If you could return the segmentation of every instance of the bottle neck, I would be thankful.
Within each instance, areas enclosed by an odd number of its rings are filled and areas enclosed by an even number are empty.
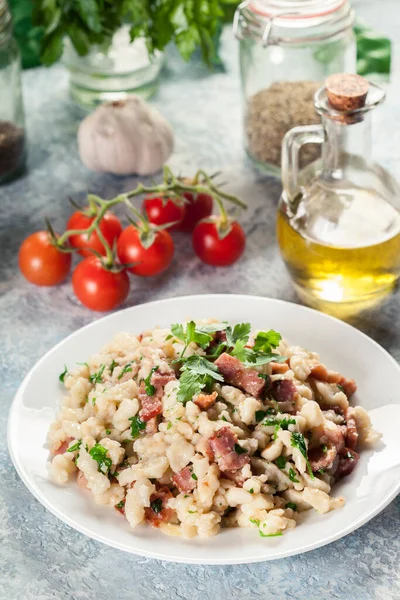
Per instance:
[[[350,172],[355,163],[368,165],[371,160],[371,149],[372,145],[371,132],[370,114],[367,113],[359,117],[360,120],[356,123],[346,124],[336,121],[324,115],[322,118],[322,122],[325,132],[325,140],[322,146],[322,177],[326,180],[330,180],[347,179]]]
[[[12,24],[11,13],[8,6],[7,0],[0,0],[0,45],[4,44],[10,40],[12,36]]]

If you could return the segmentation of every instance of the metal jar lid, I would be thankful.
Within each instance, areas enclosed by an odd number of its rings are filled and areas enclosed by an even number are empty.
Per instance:
[[[235,36],[240,40],[248,38],[261,42],[262,46],[285,44],[294,44],[323,41],[347,31],[354,23],[354,12],[348,0],[245,0],[238,7],[235,13],[233,28]]]

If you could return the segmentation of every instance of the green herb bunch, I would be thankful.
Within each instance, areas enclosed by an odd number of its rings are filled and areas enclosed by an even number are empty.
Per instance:
[[[124,24],[129,24],[131,40],[143,37],[151,55],[156,50],[163,50],[170,42],[174,42],[183,58],[187,60],[198,47],[204,60],[209,66],[216,61],[217,53],[216,42],[226,6],[230,4],[237,5],[237,0],[38,0],[35,4],[33,18],[35,25],[43,27],[44,31],[41,47],[41,61],[46,65],[50,65],[60,58],[63,48],[63,38],[68,37],[79,55],[83,56],[88,53],[92,45],[99,45],[105,48],[110,44],[113,34]]]

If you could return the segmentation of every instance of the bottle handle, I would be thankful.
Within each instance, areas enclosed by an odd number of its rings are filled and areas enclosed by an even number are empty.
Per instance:
[[[284,137],[282,143],[282,161],[281,166],[282,182],[283,188],[287,196],[289,204],[293,203],[301,190],[298,180],[299,178],[299,151],[302,146],[309,143],[317,143],[322,144],[325,140],[325,131],[322,124],[305,126],[297,126],[288,131]]]

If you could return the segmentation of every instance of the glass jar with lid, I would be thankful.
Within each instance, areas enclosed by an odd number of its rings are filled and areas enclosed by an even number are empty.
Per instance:
[[[237,9],[234,21],[234,32],[240,43],[240,63],[244,113],[245,144],[247,153],[257,166],[272,174],[280,175],[281,143],[286,132],[296,125],[308,125],[320,122],[313,109],[313,95],[328,75],[337,72],[354,73],[356,68],[356,46],[353,32],[354,12],[348,0],[246,0]],[[299,163],[303,166],[316,159],[319,152],[317,147],[310,145],[301,154]]]
[[[17,175],[23,168],[25,160],[25,146],[24,117],[21,85],[20,66],[21,62],[19,49],[15,40],[12,36],[12,28],[11,15],[6,0],[0,0],[0,183],[4,182]]]

